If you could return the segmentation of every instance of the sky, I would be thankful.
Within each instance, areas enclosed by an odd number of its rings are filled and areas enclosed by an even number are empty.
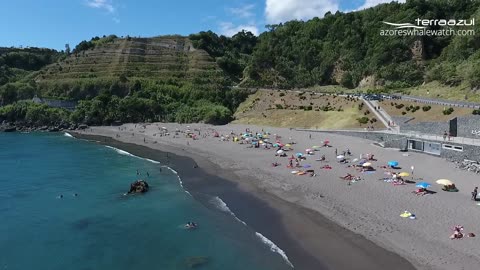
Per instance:
[[[244,29],[257,35],[263,32],[266,24],[275,24],[295,19],[300,20],[306,20],[316,17],[322,17],[328,11],[335,12],[339,10],[345,12],[367,8],[391,0],[179,0],[0,0],[0,47],[20,46],[43,47],[63,50],[66,44],[70,44],[72,48],[82,40],[89,40],[93,37],[114,34],[118,36],[137,36],[148,37],[169,34],[187,35],[203,31],[211,30],[219,34],[230,36]]]

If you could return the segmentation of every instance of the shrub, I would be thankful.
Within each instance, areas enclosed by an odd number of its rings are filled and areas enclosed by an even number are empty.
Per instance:
[[[361,124],[367,124],[369,122],[369,118],[367,117],[360,117],[362,118],[357,118],[357,121]]]
[[[451,106],[450,108],[443,110],[443,114],[445,115],[449,115],[454,112],[454,110]]]
[[[403,110],[402,115],[406,115],[408,113],[404,111]]]
[[[401,109],[406,105],[402,104],[398,104],[394,106],[398,109]]]
[[[480,115],[480,109],[477,109],[473,110],[472,114],[475,115]]]
[[[285,96],[285,92],[284,94],[283,92],[278,95],[281,97]]]
[[[424,106],[423,105],[422,110],[426,112],[430,110],[431,108],[431,106]]]
[[[283,106],[280,104],[276,104],[276,109],[283,109]]]
[[[412,109],[409,107],[404,108],[407,110],[405,111],[410,111]]]

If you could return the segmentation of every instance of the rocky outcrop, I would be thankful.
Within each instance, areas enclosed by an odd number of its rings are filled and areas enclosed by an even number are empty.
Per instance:
[[[418,64],[422,63],[425,57],[424,52],[424,47],[423,43],[421,39],[416,39],[418,40],[415,40],[411,48],[410,48],[412,55],[412,59]]]
[[[149,186],[147,182],[143,180],[138,180],[131,184],[130,189],[128,193],[129,194],[145,193],[146,192],[149,190]]]
[[[0,132],[15,132],[13,131],[27,132],[40,131],[57,132],[67,130],[75,130],[80,128],[77,124],[62,123],[50,126],[38,126],[30,123],[24,122],[9,122],[3,121],[0,125]],[[83,124],[82,129],[88,128],[88,126]]]

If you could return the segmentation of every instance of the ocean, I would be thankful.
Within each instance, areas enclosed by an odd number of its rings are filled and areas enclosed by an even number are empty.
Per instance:
[[[199,202],[184,189],[176,172],[156,161],[140,158],[118,149],[73,138],[67,134],[55,133],[0,133],[0,270],[62,269],[79,270],[185,269],[274,270],[292,269],[287,257],[280,248],[236,217],[220,197],[208,197],[207,204]],[[124,196],[133,181],[139,178],[146,180],[150,186],[150,192],[141,195]],[[197,230],[186,230],[183,225],[189,220],[200,224]]]

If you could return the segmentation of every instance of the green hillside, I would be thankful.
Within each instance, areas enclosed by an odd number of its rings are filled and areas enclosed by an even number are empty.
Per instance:
[[[132,87],[148,84],[171,84],[183,86],[189,84],[215,88],[221,87],[225,83],[223,74],[214,61],[205,51],[194,49],[189,40],[179,36],[165,36],[150,38],[105,38],[93,41],[95,47],[82,50],[81,46],[75,49],[71,55],[64,60],[48,66],[39,72],[35,78],[40,93],[45,96],[56,97],[79,100],[93,98],[103,89],[118,88],[116,93],[119,97],[127,95]]]

